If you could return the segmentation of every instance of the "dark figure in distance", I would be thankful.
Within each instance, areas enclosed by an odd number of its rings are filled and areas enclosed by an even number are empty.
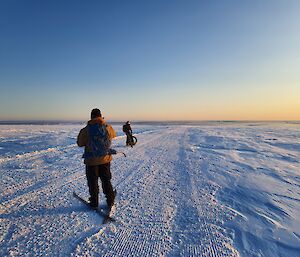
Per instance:
[[[85,150],[83,156],[86,167],[86,173],[87,181],[89,189],[90,197],[90,206],[97,209],[99,202],[99,198],[98,200],[99,192],[98,179],[100,178],[102,185],[103,192],[105,195],[108,207],[110,208],[114,205],[115,194],[111,182],[111,178],[110,163],[112,160],[112,156],[109,152],[112,138],[116,137],[116,133],[112,126],[107,124],[103,118],[99,109],[93,109],[91,112],[91,120],[88,121],[87,126],[82,129],[81,130],[77,138],[77,143],[79,147],[85,147]]]
[[[131,146],[132,148],[132,144],[131,144],[132,140],[132,131],[131,126],[129,121],[127,121],[123,126],[123,131],[126,135],[126,146],[127,146],[131,145]]]

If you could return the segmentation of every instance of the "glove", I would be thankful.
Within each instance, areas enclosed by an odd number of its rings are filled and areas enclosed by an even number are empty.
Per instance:
[[[110,156],[111,155],[117,154],[117,151],[114,149],[110,149],[109,152]]]

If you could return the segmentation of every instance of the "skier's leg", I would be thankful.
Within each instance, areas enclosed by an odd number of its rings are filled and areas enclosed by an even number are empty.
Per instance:
[[[106,163],[106,164],[99,165],[99,175],[102,183],[103,193],[105,194],[107,202],[107,204],[110,208],[114,203],[115,196],[111,182],[111,176],[110,167],[110,163]]]
[[[86,165],[86,175],[89,189],[90,197],[90,205],[93,207],[98,207],[98,197],[99,193],[98,178],[98,166],[90,166]]]
[[[130,135],[130,144],[132,148],[134,144],[134,141],[131,133]]]

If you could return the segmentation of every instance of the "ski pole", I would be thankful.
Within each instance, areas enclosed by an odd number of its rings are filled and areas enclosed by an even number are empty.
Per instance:
[[[127,155],[123,152],[119,152],[114,149],[110,149],[109,152],[109,154],[114,155],[119,154],[123,154],[125,158],[126,156]]]

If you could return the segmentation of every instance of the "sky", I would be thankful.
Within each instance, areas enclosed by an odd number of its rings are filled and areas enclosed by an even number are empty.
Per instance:
[[[103,1],[63,0],[0,0],[0,120],[89,120],[91,108],[100,108],[105,119],[114,121],[140,120],[300,120],[300,0],[186,0]]]

